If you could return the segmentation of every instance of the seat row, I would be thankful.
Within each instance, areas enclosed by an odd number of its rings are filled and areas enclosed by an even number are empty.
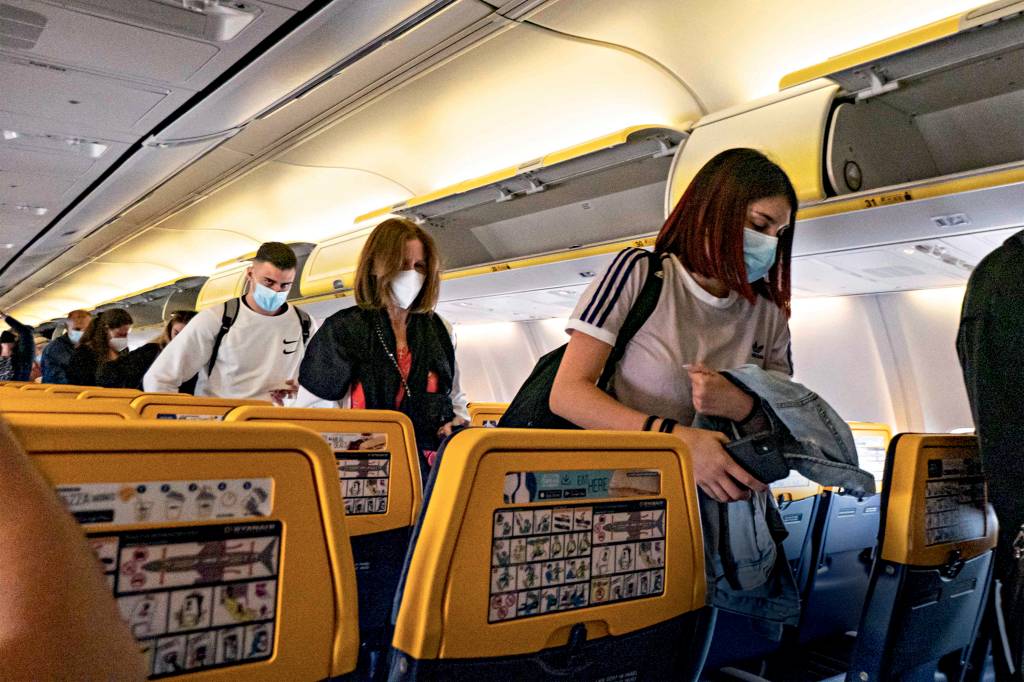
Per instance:
[[[470,429],[449,440],[426,488],[422,490],[410,423],[402,414],[382,411],[304,410],[155,395],[100,399],[11,398],[3,387],[0,406],[16,435],[83,525],[126,621],[148,657],[152,675],[238,676],[273,679],[377,678],[418,679],[500,677],[660,679],[697,677],[714,627],[714,615],[706,607],[700,520],[688,455],[679,440],[659,434]],[[875,680],[918,659],[965,647],[959,631],[935,638],[935,610],[920,602],[921,586],[937,576],[945,581],[928,593],[951,623],[967,623],[974,592],[982,593],[995,529],[977,489],[977,455],[972,439],[958,436],[901,436],[890,447],[880,514],[884,521],[865,614],[887,608],[884,629],[861,629],[863,642],[896,636],[896,659],[871,661],[872,643],[852,663]],[[942,596],[941,588],[955,571],[959,591]],[[928,626],[930,648],[921,646],[922,625]]]

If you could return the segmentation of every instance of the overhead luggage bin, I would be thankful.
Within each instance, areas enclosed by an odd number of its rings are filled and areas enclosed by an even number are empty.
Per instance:
[[[956,284],[965,281],[977,259],[967,244],[960,249],[939,239],[1019,225],[1018,205],[1024,193],[1024,141],[1019,126],[1024,106],[1024,2],[1002,1],[866,47],[783,78],[779,94],[705,117],[696,123],[672,170],[665,205],[673,206],[701,166],[718,153],[731,147],[752,147],[764,151],[790,175],[801,203],[794,257],[912,242],[922,246],[907,264],[889,254],[872,252],[874,262],[917,269],[917,275],[935,275],[876,291]],[[902,276],[897,269],[863,275],[878,278]],[[831,263],[832,268],[861,269],[855,262]],[[794,265],[795,281],[804,273]],[[825,293],[867,293],[846,290]]]
[[[509,269],[507,263],[551,253],[562,259],[578,257],[572,251],[600,244],[615,243],[656,231],[663,221],[661,202],[672,155],[687,135],[682,129],[641,124],[480,177],[362,215],[355,222],[365,228],[322,243],[312,253],[302,278],[303,296],[348,295],[359,254],[369,230],[390,215],[402,216],[421,224],[435,239],[446,260],[446,279]]]

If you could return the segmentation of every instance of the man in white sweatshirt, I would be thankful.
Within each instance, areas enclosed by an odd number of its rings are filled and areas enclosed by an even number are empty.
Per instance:
[[[145,375],[143,385],[146,392],[177,392],[180,386],[198,373],[195,395],[245,399],[269,399],[278,404],[295,393],[299,368],[308,342],[315,330],[314,322],[306,313],[288,304],[286,300],[296,274],[296,256],[290,247],[277,241],[261,244],[247,272],[247,292],[242,297],[201,311],[164,349]]]

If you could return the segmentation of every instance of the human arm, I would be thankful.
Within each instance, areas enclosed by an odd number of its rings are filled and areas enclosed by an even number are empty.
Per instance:
[[[553,385],[550,398],[550,406],[553,412],[586,429],[641,430],[648,416],[619,402],[597,387],[597,383],[611,350],[611,345],[576,330],[568,344]],[[696,483],[711,497],[722,502],[747,499],[750,490],[764,490],[765,486],[740,467],[725,451],[722,446],[727,440],[724,434],[677,425],[671,431],[686,444],[690,452]],[[653,428],[659,429],[663,420],[655,420]]]
[[[215,340],[220,328],[223,307],[216,307],[203,310],[194,318],[172,339],[158,356],[143,377],[143,390],[149,392],[176,393],[182,385],[206,367],[212,353]]]
[[[468,409],[468,399],[461,387],[457,354],[452,371],[452,384],[449,393],[454,414],[454,418],[442,426],[438,431],[438,436],[443,438],[451,435],[455,428],[469,423],[470,419]],[[453,349],[457,351],[457,338],[453,328],[447,320],[442,320],[451,340]]]
[[[0,499],[4,500],[5,513],[0,526],[0,654],[0,667],[6,679],[62,679],[143,680],[146,676],[137,646],[122,621],[116,606],[101,577],[95,557],[84,540],[81,529],[68,514],[6,426],[0,422]]]
[[[20,322],[11,316],[0,313],[7,325],[17,333],[17,344],[13,354],[12,361],[14,372],[14,381],[27,381],[31,372],[35,353],[34,332],[33,328]]]
[[[326,320],[312,337],[306,350],[299,370],[298,384],[309,393],[323,401],[337,401],[342,399],[348,391],[354,372],[354,361],[348,349],[349,337],[346,328],[347,317],[341,317],[339,312]]]

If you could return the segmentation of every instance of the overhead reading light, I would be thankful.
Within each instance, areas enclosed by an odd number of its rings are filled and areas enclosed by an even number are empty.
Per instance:
[[[48,211],[48,209],[44,207],[29,205],[16,205],[15,209],[21,211],[33,214],[31,215],[41,216],[45,215]]]
[[[94,159],[101,157],[109,147],[107,143],[94,140],[76,137],[68,137],[52,134],[27,133],[3,128],[2,135],[5,141],[21,140],[18,144],[36,146],[58,152],[66,150],[78,155],[82,155]]]

